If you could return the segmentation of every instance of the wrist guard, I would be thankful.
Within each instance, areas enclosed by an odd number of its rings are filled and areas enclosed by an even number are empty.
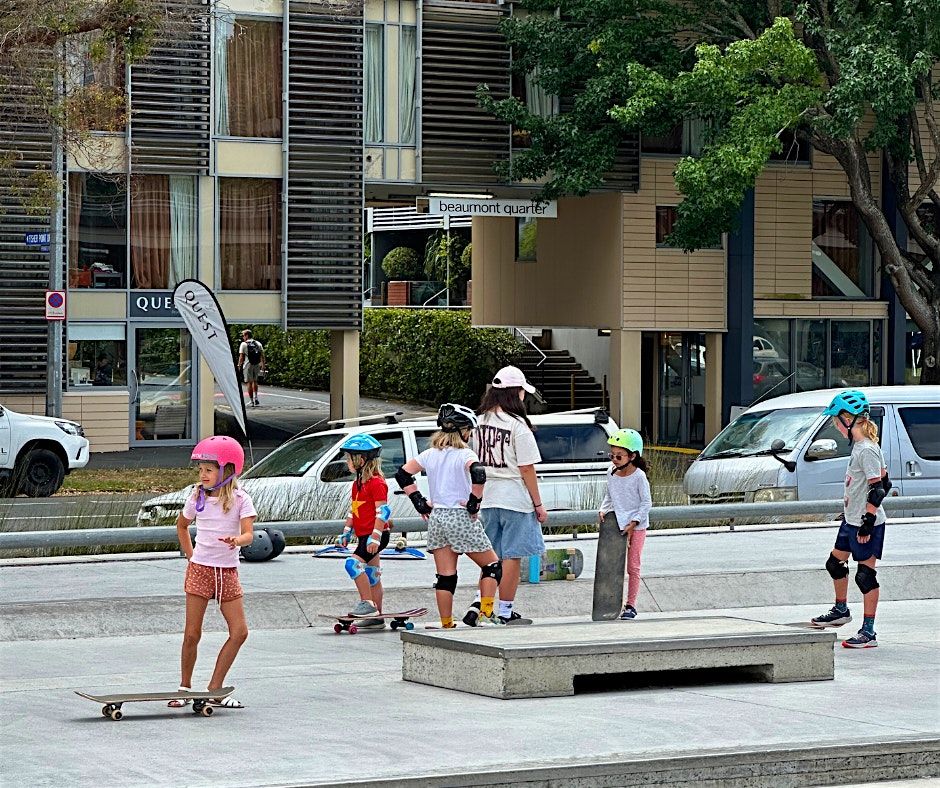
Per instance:
[[[347,547],[351,539],[353,533],[353,529],[349,526],[346,526],[337,541],[338,544],[343,547]]]
[[[474,515],[479,512],[482,499],[476,496],[471,492],[466,503],[466,509],[469,514]]]
[[[425,497],[417,490],[410,494],[409,497],[417,512],[422,515],[430,515],[432,511],[432,508]]]
[[[858,536],[863,537],[870,536],[875,525],[876,519],[876,515],[872,513],[866,512],[862,517],[859,529]]]

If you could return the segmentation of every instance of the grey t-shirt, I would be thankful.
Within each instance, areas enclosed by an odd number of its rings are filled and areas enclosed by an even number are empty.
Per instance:
[[[869,479],[881,478],[885,467],[884,457],[879,446],[868,439],[854,442],[848,463],[845,480],[844,513],[846,523],[858,527],[866,510],[869,487]],[[876,524],[882,524],[886,518],[885,510],[879,505],[876,515]]]

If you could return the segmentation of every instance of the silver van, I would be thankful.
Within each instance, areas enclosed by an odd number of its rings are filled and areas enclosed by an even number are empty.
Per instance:
[[[745,411],[712,440],[687,471],[683,485],[690,503],[768,502],[802,500],[834,500],[842,498],[849,443],[822,412],[841,388],[790,394],[761,402]],[[882,448],[894,486],[891,496],[940,495],[940,386],[864,387],[872,408],[872,418],[878,425]],[[771,449],[775,440],[783,441],[783,449]],[[784,461],[795,464],[792,472],[785,467]]]
[[[416,516],[412,504],[400,491],[393,476],[399,466],[425,449],[437,427],[433,419],[397,421],[396,414],[389,414],[384,423],[366,425],[365,420],[292,439],[255,464],[240,477],[240,484],[252,497],[261,522],[342,518],[347,510],[352,476],[349,472],[340,446],[351,433],[371,433],[382,445],[382,468],[391,494],[389,502],[395,517]],[[595,509],[602,501],[609,464],[607,439],[619,428],[604,410],[590,409],[561,414],[530,416],[543,462],[535,466],[543,501],[548,510]],[[191,486],[145,501],[138,512],[137,523],[142,526],[172,524],[193,490]],[[426,475],[418,476],[418,485],[425,496],[429,494]]]

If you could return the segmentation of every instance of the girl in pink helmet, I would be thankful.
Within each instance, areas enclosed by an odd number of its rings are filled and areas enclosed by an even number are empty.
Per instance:
[[[220,650],[212,676],[207,686],[209,691],[223,687],[228,672],[248,634],[238,573],[238,548],[251,544],[256,513],[250,496],[238,487],[237,478],[244,466],[244,451],[235,439],[224,436],[213,436],[198,442],[190,458],[198,463],[199,483],[177,519],[177,533],[180,545],[189,562],[185,574],[186,616],[181,658],[181,674],[180,691],[190,691],[204,616],[210,600],[216,599],[228,626],[228,638]],[[230,695],[217,703],[228,708],[242,708],[243,704]],[[195,547],[189,536],[189,524],[196,521]],[[172,707],[186,706],[188,700],[171,700],[168,705]]]

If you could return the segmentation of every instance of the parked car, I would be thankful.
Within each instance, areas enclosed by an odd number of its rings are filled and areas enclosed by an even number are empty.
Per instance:
[[[31,497],[45,497],[54,494],[62,485],[65,475],[74,469],[84,467],[89,459],[89,443],[80,424],[70,420],[22,414],[0,406],[0,495],[14,496],[22,492]]]
[[[240,484],[252,497],[261,522],[342,518],[347,511],[352,477],[339,447],[349,434],[362,432],[373,435],[382,445],[382,469],[389,487],[393,517],[416,516],[412,504],[400,491],[393,476],[398,467],[424,450],[437,427],[433,420],[410,421],[376,424],[359,424],[311,434],[292,439],[261,460],[242,475]],[[543,502],[549,510],[594,508],[601,503],[606,473],[609,467],[607,439],[618,427],[603,409],[566,414],[535,415],[531,417],[543,462],[536,467]],[[156,497],[143,503],[138,514],[138,525],[172,524],[195,486],[191,485],[181,490]],[[429,495],[426,476],[418,476],[418,485],[424,495]]]
[[[845,472],[850,446],[823,411],[840,388],[786,395],[761,402],[743,413],[717,436],[694,461],[684,477],[684,489],[691,503],[764,502],[799,500],[836,500],[843,497]],[[882,448],[894,486],[891,496],[940,495],[940,386],[910,386],[863,388],[872,405],[872,417],[878,425]],[[778,439],[786,445],[777,455],[796,464],[792,473],[772,455],[771,444]]]

